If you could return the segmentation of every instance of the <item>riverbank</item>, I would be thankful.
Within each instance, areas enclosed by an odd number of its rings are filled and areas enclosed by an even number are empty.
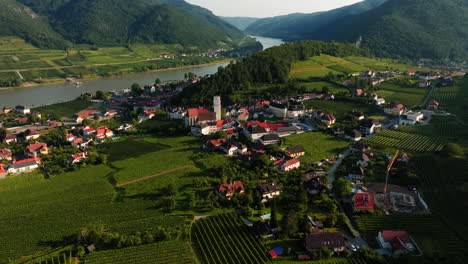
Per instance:
[[[90,77],[86,76],[83,78],[76,78],[75,80],[82,82],[93,80],[99,80],[111,77],[122,76],[127,76],[131,74],[140,73],[151,73],[168,71],[188,69],[190,68],[199,67],[209,66],[219,64],[228,63],[232,61],[233,59],[224,58],[226,59],[217,60],[212,62],[199,64],[195,65],[189,65],[177,67],[173,67],[161,69],[149,70],[141,72],[135,71],[119,72],[118,74],[114,74],[109,76],[100,76]],[[5,90],[23,88],[40,86],[67,83],[67,78],[62,78],[58,79],[44,79],[41,83],[31,82],[24,82],[21,86],[13,87],[0,87],[0,91]]]

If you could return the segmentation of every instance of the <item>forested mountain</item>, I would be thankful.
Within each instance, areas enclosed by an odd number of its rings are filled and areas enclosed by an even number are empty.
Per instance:
[[[333,42],[328,43],[317,41],[299,41],[271,48],[231,64],[224,68],[220,68],[217,73],[186,89],[174,100],[174,103],[186,106],[190,106],[209,105],[214,95],[221,95],[223,102],[230,103],[245,100],[244,94],[257,88],[254,87],[259,84],[284,84],[288,82],[290,72],[293,63],[302,60],[306,60],[310,57],[325,54],[341,57],[354,55],[359,56],[363,56],[370,55],[365,51],[352,44],[345,44]]]
[[[387,0],[367,0],[353,5],[347,6],[329,11],[306,14],[299,13],[269,18],[261,19],[253,23],[245,29],[245,32],[249,34],[269,37],[286,39],[291,40],[304,39],[303,36],[307,36],[311,34],[316,30],[327,24],[346,16],[360,14],[379,6]]]
[[[228,44],[243,37],[242,33],[232,25],[220,19],[204,8],[192,5],[182,0],[39,0],[2,0],[2,6],[6,1],[11,7],[0,10],[0,20],[8,30],[0,29],[0,35],[13,35],[27,39],[37,39],[34,34],[40,31],[45,38],[32,42],[38,46],[64,48],[67,41],[78,44],[88,44],[112,46],[138,42],[145,43],[183,44],[189,46],[196,46],[204,48],[213,47],[221,43]],[[12,18],[19,18],[11,12],[17,10],[16,5],[25,8],[21,17],[27,25],[32,24],[31,19],[41,22],[33,26],[41,30],[31,29],[25,30],[26,26],[16,23]],[[51,46],[49,39],[57,40]]]
[[[333,40],[355,42],[362,36],[362,47],[370,48],[376,55],[385,57],[398,56],[415,59],[424,58],[466,60],[468,53],[468,0],[390,0],[379,7],[357,16],[346,17],[329,24],[310,35],[304,35],[303,39]]]
[[[234,26],[243,31],[244,30],[253,23],[259,20],[260,20],[260,18],[246,17],[219,17],[223,20],[229,23]]]

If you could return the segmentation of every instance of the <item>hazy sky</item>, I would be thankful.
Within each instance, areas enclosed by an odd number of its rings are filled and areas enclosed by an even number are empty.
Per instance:
[[[324,11],[347,5],[354,4],[363,0],[186,0],[186,1],[206,8],[212,11],[219,16],[237,16],[260,17],[268,17],[300,12],[301,13],[310,13],[318,11]]]

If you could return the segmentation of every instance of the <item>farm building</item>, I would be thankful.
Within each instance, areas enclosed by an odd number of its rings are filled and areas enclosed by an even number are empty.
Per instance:
[[[377,240],[382,248],[391,251],[392,255],[398,255],[410,252],[413,252],[417,249],[415,244],[408,232],[404,231],[382,231],[378,233]]]
[[[305,241],[305,245],[306,249],[310,252],[320,250],[323,246],[335,252],[340,252],[345,250],[345,240],[343,235],[339,233],[333,232],[322,232],[316,233],[306,234]]]

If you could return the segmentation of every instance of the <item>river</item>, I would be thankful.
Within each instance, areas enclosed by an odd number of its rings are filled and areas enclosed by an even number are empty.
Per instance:
[[[138,83],[142,85],[152,83],[158,78],[164,81],[182,80],[186,72],[192,72],[200,76],[209,74],[213,74],[217,72],[218,67],[227,65],[229,63],[219,63],[210,65],[189,67],[178,69],[173,69],[154,72],[134,73],[122,76],[115,76],[90,80],[85,80],[83,84],[77,87],[73,84],[64,83],[58,84],[16,88],[5,90],[0,90],[0,109],[6,106],[26,105],[27,106],[37,106],[68,101],[73,99],[85,92],[95,92],[98,90],[108,91],[122,89],[130,87],[134,83]],[[269,38],[253,36],[262,43],[265,49],[282,44],[282,40]]]

